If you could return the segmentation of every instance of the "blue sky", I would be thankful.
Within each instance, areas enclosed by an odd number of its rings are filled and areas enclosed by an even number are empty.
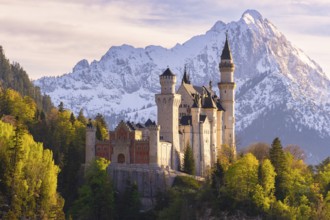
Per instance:
[[[248,9],[256,9],[283,32],[291,42],[303,50],[322,67],[325,73],[330,74],[330,0],[278,0],[274,1],[266,0],[261,1],[249,0],[207,0],[203,1],[193,0],[142,0],[138,1],[128,0],[34,0],[0,0],[0,42],[10,60],[19,62],[27,71],[33,80],[45,76],[55,76],[70,72],[74,65],[80,60],[85,58],[90,61],[97,60],[112,46],[128,44],[138,47],[144,47],[148,45],[158,45],[169,48],[178,43],[182,43],[196,35],[205,33],[216,21],[221,20],[226,23],[239,20],[244,11]]]

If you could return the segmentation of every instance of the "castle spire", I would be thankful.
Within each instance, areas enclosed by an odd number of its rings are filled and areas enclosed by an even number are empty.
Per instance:
[[[183,83],[190,84],[189,74],[188,76],[186,66],[185,64],[184,69],[184,74],[182,80],[182,85]]]
[[[223,50],[221,56],[221,60],[232,60],[231,50],[230,49],[228,41],[228,32],[226,32],[226,39]]]

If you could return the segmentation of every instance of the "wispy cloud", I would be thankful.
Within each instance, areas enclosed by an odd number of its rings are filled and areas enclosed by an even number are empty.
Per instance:
[[[169,0],[165,1],[151,0],[46,0],[42,1],[34,0],[0,0],[0,44],[4,46],[7,56],[12,60],[20,62],[35,79],[43,75],[56,75],[69,72],[75,63],[81,59],[86,58],[90,60],[99,58],[112,46],[126,43],[138,47],[142,47],[153,44],[171,47],[178,42],[182,43],[195,35],[205,33],[218,19],[227,22],[238,20],[244,11],[249,8],[257,9],[277,26],[293,42],[304,42],[303,37],[308,35],[311,40],[314,35],[320,45],[330,34],[329,28],[330,22],[330,3],[326,0],[307,1],[291,0],[264,1],[250,0],[233,1],[229,0],[207,0],[203,1],[193,0]],[[330,48],[314,45],[313,49],[320,47],[319,60],[324,60],[321,56],[329,55]],[[301,47],[308,50],[310,45],[304,43]],[[318,61],[318,55],[314,58]]]

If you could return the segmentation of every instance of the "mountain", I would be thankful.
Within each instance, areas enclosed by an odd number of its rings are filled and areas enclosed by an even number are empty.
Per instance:
[[[235,72],[235,79],[237,83],[236,96],[236,127],[240,148],[257,141],[265,141],[269,143],[277,136],[281,138],[283,145],[290,144],[300,145],[309,155],[308,162],[315,163],[330,155],[330,81],[317,63],[311,59],[301,50],[296,47],[270,22],[255,10],[246,10],[239,21],[226,24],[220,21],[216,22],[212,28],[204,34],[196,36],[182,44],[178,44],[169,49],[158,46],[148,46],[144,48],[137,48],[127,45],[111,47],[105,55],[98,61],[89,62],[85,59],[77,63],[72,72],[59,77],[44,77],[34,82],[45,93],[51,96],[52,100],[57,104],[61,101],[76,113],[82,108],[91,117],[99,113],[105,115],[112,129],[120,119],[140,121],[144,121],[148,118],[156,119],[156,111],[154,99],[154,94],[160,91],[159,76],[168,65],[173,72],[177,74],[179,86],[185,64],[191,77],[192,83],[199,85],[208,85],[211,80],[215,91],[220,78],[218,65],[225,38],[227,32],[236,67]]]

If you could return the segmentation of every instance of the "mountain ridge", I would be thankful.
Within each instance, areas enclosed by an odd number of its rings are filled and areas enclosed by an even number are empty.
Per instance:
[[[216,22],[205,34],[195,36],[183,43],[168,49],[158,46],[148,46],[144,48],[138,48],[128,45],[117,46],[111,47],[99,61],[94,61],[89,64],[87,60],[81,60],[74,67],[72,73],[66,74],[61,77],[44,77],[34,82],[43,92],[51,96],[55,103],[62,101],[77,114],[82,107],[90,117],[100,112],[105,115],[111,127],[115,126],[119,120],[146,120],[149,115],[155,120],[156,116],[154,97],[154,93],[158,93],[160,88],[158,77],[168,65],[177,76],[179,85],[185,65],[191,77],[192,83],[199,85],[208,85],[210,81],[215,83],[219,82],[220,75],[218,67],[222,48],[224,43],[225,33],[228,33],[230,45],[236,68],[234,77],[237,83],[236,115],[237,121],[236,128],[239,135],[243,135],[243,144],[247,145],[253,141],[265,141],[262,136],[266,137],[277,134],[281,137],[281,133],[277,133],[273,127],[266,131],[260,131],[253,125],[262,123],[263,118],[276,109],[276,121],[283,121],[282,128],[293,127],[296,133],[305,133],[308,138],[309,128],[321,138],[330,139],[330,81],[317,63],[311,59],[301,50],[293,46],[278,29],[258,12],[254,10],[246,10],[238,21],[234,21],[227,24],[221,21]],[[258,136],[259,140],[243,134],[247,133],[252,136],[253,132],[266,133]],[[326,151],[330,155],[330,146],[321,146]],[[313,151],[310,147],[302,146],[309,152]],[[218,92],[217,85],[213,85],[214,90]]]

